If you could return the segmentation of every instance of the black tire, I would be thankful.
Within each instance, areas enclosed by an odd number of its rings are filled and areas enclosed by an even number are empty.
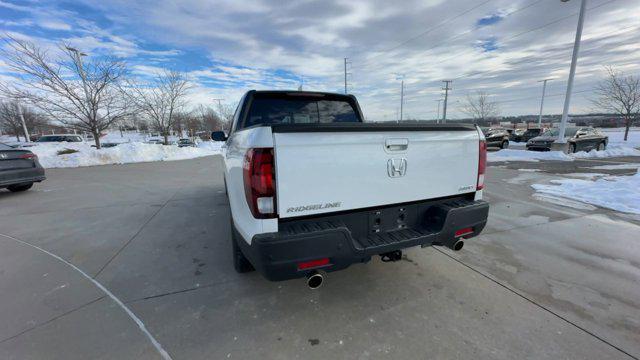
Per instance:
[[[576,144],[571,143],[570,145],[569,143],[569,153],[576,153]]]
[[[239,273],[245,273],[255,271],[254,267],[244,255],[237,242],[236,230],[232,219],[231,221],[231,231],[232,253],[234,269]]]
[[[501,144],[500,148],[503,149],[507,149],[509,145],[509,142],[507,141],[503,141]]]
[[[596,150],[599,151],[601,151],[606,150],[606,146],[605,142],[600,142],[598,145]]]
[[[28,190],[33,186],[33,183],[29,183],[27,184],[23,184],[11,185],[7,187],[8,190],[12,192],[20,192]]]

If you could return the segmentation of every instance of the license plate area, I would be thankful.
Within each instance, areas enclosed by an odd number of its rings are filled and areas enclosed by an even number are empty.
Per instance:
[[[368,211],[368,232],[372,234],[403,229],[415,226],[418,221],[417,212],[419,207],[410,205],[406,206],[400,206]]]

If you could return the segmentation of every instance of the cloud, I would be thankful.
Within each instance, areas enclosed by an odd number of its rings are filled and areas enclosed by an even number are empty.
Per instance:
[[[307,89],[339,91],[343,88],[343,57],[350,58],[349,89],[361,100],[367,119],[394,119],[400,100],[399,82],[394,74],[405,74],[405,113],[427,118],[434,117],[443,79],[454,79],[448,113],[453,117],[464,116],[458,103],[467,93],[482,89],[501,101],[504,114],[536,113],[539,103],[539,78],[555,77],[547,89],[550,94],[562,93],[566,82],[579,2],[516,0],[497,0],[473,5],[466,1],[408,0],[401,4],[380,0],[340,0],[283,2],[278,0],[222,1],[188,0],[96,1],[31,3],[29,8],[0,0],[0,7],[24,13],[23,17],[9,17],[0,22],[1,28],[45,41],[65,40],[87,48],[98,54],[113,53],[126,59],[141,77],[157,68],[167,67],[185,71],[198,85],[192,101],[206,100],[208,96],[231,98],[251,88],[296,88],[303,80]],[[637,54],[640,46],[640,25],[637,21],[640,5],[637,0],[619,0],[589,4],[575,86],[577,90],[592,88],[601,77],[603,65],[617,65],[631,73],[640,72]],[[587,91],[573,97],[572,111],[591,111]],[[562,96],[549,98],[547,112],[561,112]]]

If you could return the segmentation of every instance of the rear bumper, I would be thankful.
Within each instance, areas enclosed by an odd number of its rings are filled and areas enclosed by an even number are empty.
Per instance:
[[[40,182],[46,179],[44,169],[41,167],[37,167],[33,168],[11,170],[0,171],[0,188],[6,187],[11,185],[29,183],[36,182]]]
[[[343,269],[354,263],[366,262],[370,260],[371,256],[420,245],[424,247],[432,245],[452,246],[458,239],[454,234],[459,230],[471,227],[471,231],[461,237],[468,238],[478,235],[486,225],[489,207],[488,202],[456,199],[452,200],[433,201],[361,211],[344,215],[337,215],[320,218],[290,221],[280,224],[280,232],[255,235],[250,246],[245,241],[239,241],[241,249],[257,270],[270,280],[275,281],[303,277],[314,270],[319,269],[329,272]],[[393,229],[379,229],[372,225],[372,217],[380,216],[383,224],[397,222],[396,214],[404,211],[406,222]],[[298,263],[329,257],[329,264],[319,268],[298,270]]]

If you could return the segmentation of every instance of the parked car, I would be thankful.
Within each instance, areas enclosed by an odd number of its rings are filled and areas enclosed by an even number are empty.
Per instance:
[[[517,132],[512,136],[512,141],[517,142],[526,142],[531,139],[535,137],[539,136],[543,133],[543,129],[537,128],[532,128],[524,130],[519,134]]]
[[[27,150],[13,148],[0,142],[0,188],[6,188],[10,191],[15,192],[25,191],[31,188],[34,182],[40,182],[45,180],[45,172],[38,160],[37,155]]]
[[[498,128],[489,129],[485,134],[486,143],[488,147],[498,147],[502,149],[508,148],[509,144],[509,140],[510,134],[506,129]]]
[[[580,151],[589,151],[595,149],[599,151],[605,150],[608,143],[608,136],[603,133],[599,130],[591,127],[567,127],[565,130],[565,138],[568,144],[568,153],[574,153]],[[528,141],[526,146],[528,150],[547,151],[551,150],[551,146],[557,138],[559,133],[559,128],[554,128],[546,130],[541,136],[533,138]]]
[[[164,142],[165,141],[161,139],[157,139],[151,138],[153,139],[149,139],[145,142],[148,144],[163,144]]]
[[[79,135],[71,134],[56,134],[54,135],[44,135],[39,138],[38,138],[37,142],[41,143],[46,142],[83,142],[83,138]]]
[[[178,147],[195,147],[196,145],[196,143],[192,141],[193,140],[186,138],[182,138],[184,139],[179,139],[178,144],[177,142]]]
[[[514,129],[514,130],[510,135],[510,141],[519,142],[515,140],[517,139],[527,130],[525,129]]]
[[[383,261],[400,261],[402,249],[415,246],[441,245],[460,251],[465,240],[479,234],[486,224],[489,206],[482,198],[486,163],[486,145],[483,135],[476,126],[460,124],[401,124],[365,123],[355,96],[329,93],[292,91],[251,91],[244,95],[234,116],[229,137],[220,131],[212,132],[213,141],[227,141],[223,148],[224,179],[231,210],[233,262],[237,272],[244,272],[256,269],[269,280],[277,281],[307,276],[308,287],[315,288],[321,285],[323,276],[319,271],[329,272],[344,269],[352,264],[368,262],[372,256],[380,255]]]

